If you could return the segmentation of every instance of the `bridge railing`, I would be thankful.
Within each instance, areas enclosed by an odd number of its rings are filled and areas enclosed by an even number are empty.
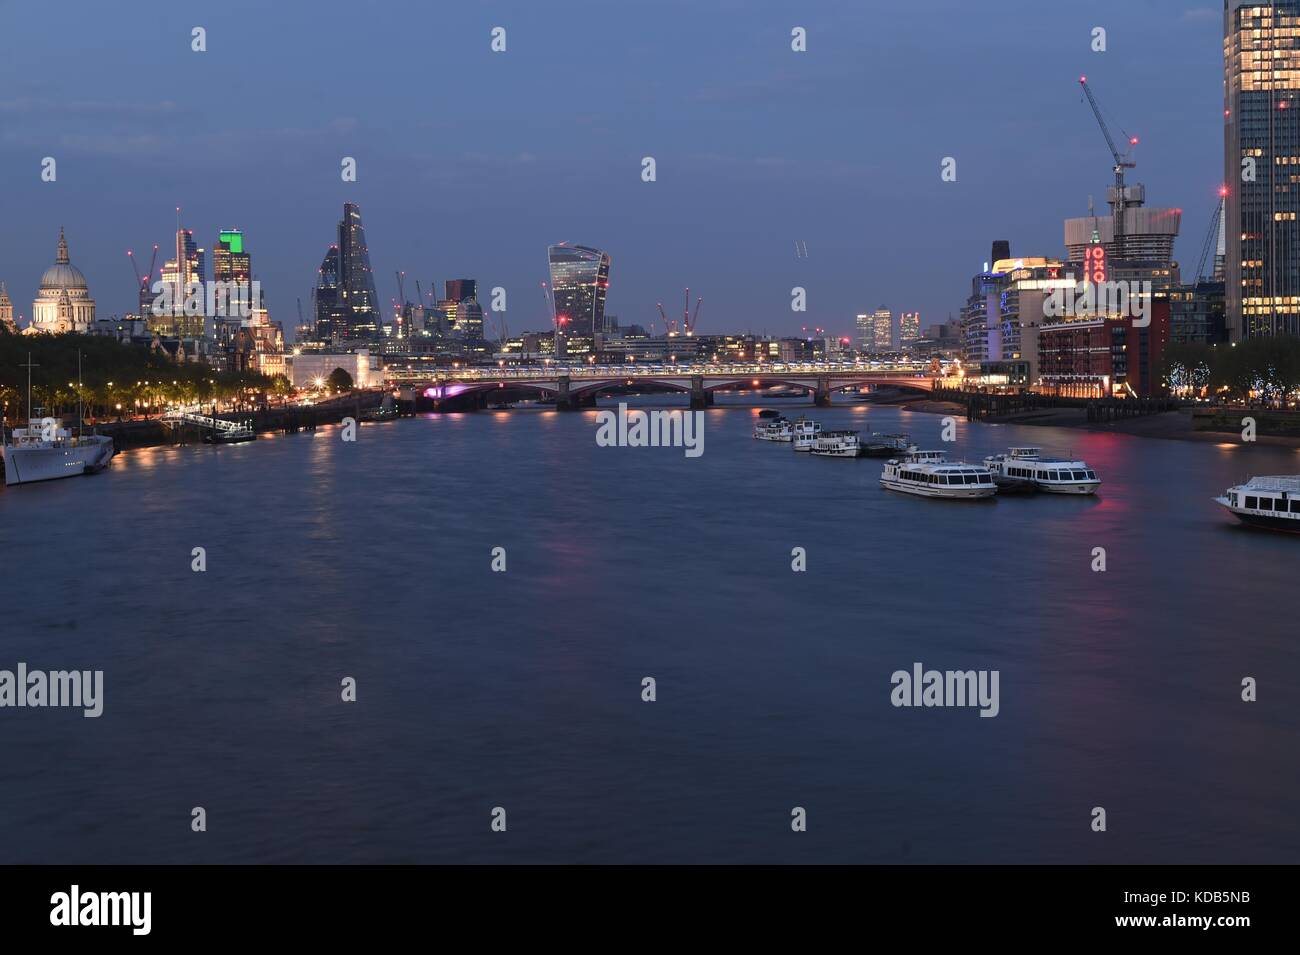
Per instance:
[[[726,377],[798,375],[863,375],[898,374],[925,377],[931,368],[927,363],[763,363],[722,364],[568,365],[555,364],[512,368],[471,367],[456,369],[385,369],[385,378],[390,381],[488,381],[549,379],[563,376],[572,379],[613,378],[634,379],[693,376]]]

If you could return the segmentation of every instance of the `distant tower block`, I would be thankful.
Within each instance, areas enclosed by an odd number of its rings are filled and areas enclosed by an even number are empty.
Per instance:
[[[0,281],[0,334],[6,333],[13,334],[17,333],[17,328],[13,318],[13,308],[4,283]]]

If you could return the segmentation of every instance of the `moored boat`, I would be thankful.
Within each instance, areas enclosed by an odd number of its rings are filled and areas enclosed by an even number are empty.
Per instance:
[[[873,457],[888,457],[915,452],[917,448],[906,434],[885,434],[873,433],[867,441],[862,442],[862,452],[864,456]]]
[[[762,421],[755,425],[753,435],[756,439],[777,442],[789,442],[793,440],[793,428],[790,420],[778,416],[778,417]]]
[[[816,440],[822,429],[820,424],[805,418],[801,416],[794,424],[792,430],[792,449],[799,452],[808,452],[812,450],[815,444]]]
[[[78,434],[74,436],[70,429],[64,427],[60,418],[42,416],[39,409],[32,409],[31,370],[34,366],[29,352],[26,367],[28,371],[27,393],[28,427],[12,429],[7,441],[0,430],[0,438],[6,486],[98,473],[108,466],[115,454],[115,446],[111,437],[96,434],[84,435],[78,425]],[[80,386],[80,354],[78,354],[78,382]]]
[[[1217,502],[1247,526],[1300,534],[1300,475],[1252,477],[1247,483],[1228,488],[1223,496],[1213,498]]]
[[[1102,483],[1094,470],[1081,460],[1044,458],[1040,449],[1035,447],[1012,447],[1006,453],[985,457],[984,464],[993,475],[999,487],[1016,488],[1016,484],[1028,484],[1043,492],[1062,494],[1094,494]]]
[[[919,451],[886,461],[880,480],[881,485],[887,489],[924,497],[954,499],[978,499],[992,497],[998,490],[991,473],[986,467],[962,462],[948,462],[942,451]]]
[[[810,450],[813,455],[829,457],[844,457],[855,458],[859,456],[861,450],[858,431],[853,430],[838,430],[834,431],[824,431],[817,435]]]
[[[97,473],[107,467],[115,453],[112,437],[97,435],[74,435],[54,418],[32,417],[26,428],[13,428],[9,441],[4,442],[3,453],[6,486]]]

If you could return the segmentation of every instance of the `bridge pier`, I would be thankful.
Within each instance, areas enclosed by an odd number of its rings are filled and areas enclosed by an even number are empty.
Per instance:
[[[558,387],[555,399],[555,406],[557,411],[575,411],[580,407],[581,401],[570,393],[571,380],[569,376],[559,376],[557,380]]]
[[[814,394],[814,403],[816,407],[828,407],[831,403],[831,396],[830,392],[829,379],[825,377],[818,377]]]
[[[705,390],[702,376],[691,376],[690,406],[690,410],[703,410],[714,405],[714,393]]]

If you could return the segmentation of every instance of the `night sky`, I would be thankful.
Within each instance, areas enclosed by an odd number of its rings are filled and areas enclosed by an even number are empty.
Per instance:
[[[699,330],[796,334],[803,325],[848,334],[856,312],[879,306],[921,311],[926,326],[958,311],[994,237],[1011,239],[1014,255],[1063,255],[1062,218],[1085,213],[1089,193],[1103,206],[1111,159],[1076,81],[1085,72],[1105,111],[1141,142],[1131,180],[1146,183],[1148,203],[1185,209],[1176,251],[1186,274],[1194,270],[1222,176],[1222,12],[1215,0],[840,2],[403,2],[41,3],[0,0],[0,271],[19,315],[29,316],[41,273],[53,261],[60,223],[103,315],[132,310],[134,282],[125,249],[170,248],[176,206],[209,252],[220,228],[242,228],[273,319],[293,329],[346,199],[361,203],[381,300],[396,297],[395,269],[423,283],[464,276],[507,289],[510,331],[549,327],[542,292],[548,243],[565,241],[602,247],[613,256],[608,310],[626,323],[659,323],[655,302],[679,311],[683,286],[704,297]],[[790,311],[790,288],[808,288],[808,313]],[[808,52],[790,51],[793,26],[808,29]],[[343,156],[358,159],[358,182],[340,181]],[[507,28],[507,53],[489,50],[493,26]],[[44,156],[58,159],[58,182],[39,180]],[[1107,53],[1090,51],[1092,27],[1107,28]],[[641,182],[641,157],[656,158],[658,182]],[[190,51],[193,26],[206,27],[208,52]],[[941,182],[940,161],[957,158],[958,182]]]

